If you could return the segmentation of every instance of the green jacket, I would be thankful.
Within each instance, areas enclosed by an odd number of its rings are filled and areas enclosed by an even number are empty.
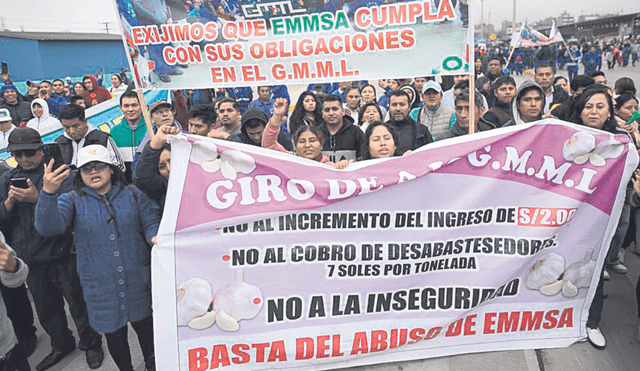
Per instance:
[[[123,118],[122,122],[112,128],[110,133],[116,145],[121,156],[125,162],[132,162],[135,154],[135,150],[138,145],[147,132],[144,116],[136,127],[130,127],[125,118]]]

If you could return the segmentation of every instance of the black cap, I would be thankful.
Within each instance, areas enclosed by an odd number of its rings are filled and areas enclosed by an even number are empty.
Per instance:
[[[10,152],[20,150],[32,150],[39,149],[43,143],[40,134],[34,129],[26,127],[22,127],[14,130],[10,135],[8,139],[8,143],[7,151]]]

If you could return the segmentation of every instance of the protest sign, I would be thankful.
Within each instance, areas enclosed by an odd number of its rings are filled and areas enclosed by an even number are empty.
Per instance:
[[[127,2],[116,0],[123,29],[123,38],[136,79],[140,86],[176,89],[325,82],[408,77],[467,72],[469,62],[467,5],[453,0],[399,2],[387,4],[382,1],[300,2],[286,0],[266,2],[246,2],[224,1],[215,9],[205,3],[194,2],[188,11],[145,7],[146,2]]]
[[[183,134],[172,142],[171,177],[157,244],[152,251],[152,268],[156,359],[163,369],[179,370],[240,369],[324,369],[483,351],[568,346],[585,335],[585,325],[606,252],[620,214],[628,180],[639,158],[628,136],[612,134],[555,120],[541,121],[433,143],[403,157],[354,163],[342,170],[292,155],[256,147]]]

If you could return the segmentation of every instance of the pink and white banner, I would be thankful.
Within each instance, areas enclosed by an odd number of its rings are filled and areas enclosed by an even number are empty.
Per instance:
[[[157,363],[162,369],[183,370],[325,369],[473,352],[567,346],[585,336],[585,323],[609,242],[617,225],[626,185],[639,159],[628,137],[551,120],[436,142],[405,157],[354,163],[343,170],[271,150],[194,136],[178,137],[172,144],[172,171],[158,245],[153,250],[153,296]]]

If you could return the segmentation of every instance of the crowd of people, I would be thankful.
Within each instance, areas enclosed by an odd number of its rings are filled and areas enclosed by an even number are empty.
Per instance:
[[[501,56],[488,57],[486,69],[476,64],[475,92],[471,95],[469,75],[378,80],[373,86],[366,81],[351,81],[332,84],[313,84],[292,100],[286,86],[259,86],[255,101],[251,87],[173,91],[171,101],[159,100],[148,106],[153,132],[149,134],[138,95],[120,74],[112,76],[112,91],[105,90],[94,76],[86,76],[81,84],[70,85],[61,79],[28,84],[27,92],[21,92],[6,78],[0,92],[0,138],[18,165],[0,175],[0,227],[9,244],[0,243],[0,364],[10,371],[30,369],[26,360],[38,346],[28,289],[32,296],[40,324],[50,337],[52,351],[36,367],[37,371],[51,368],[77,347],[68,325],[64,306],[65,300],[78,330],[79,344],[91,369],[100,367],[104,358],[101,333],[105,335],[108,351],[120,370],[133,370],[127,334],[128,323],[136,331],[147,370],[155,369],[151,307],[150,255],[164,206],[171,166],[168,136],[183,132],[273,149],[345,169],[351,162],[410,155],[415,150],[431,143],[470,134],[471,125],[481,131],[528,123],[552,117],[612,133],[625,133],[640,145],[638,102],[634,80],[624,77],[609,87],[603,70],[574,76],[571,80],[556,74],[556,65],[539,63],[534,68],[534,78],[519,84],[504,71],[505,61]],[[640,180],[628,184],[627,200],[614,236],[587,323],[589,339],[599,349],[606,345],[598,326],[602,308],[602,283],[609,271],[624,274],[627,270],[622,260],[624,248],[640,240],[640,197]],[[84,110],[116,96],[123,118],[108,134],[89,124]],[[46,156],[42,136],[62,126],[63,132],[55,141],[60,157]],[[640,254],[638,242],[631,250]]]
[[[613,70],[617,66],[626,67],[630,64],[634,68],[640,56],[640,36],[630,35],[624,38],[614,38],[608,41],[584,38],[580,40],[573,39],[566,43],[558,43],[542,46],[511,49],[508,45],[502,46],[493,46],[488,48],[476,47],[476,71],[488,67],[489,59],[496,56],[500,56],[506,61],[510,61],[507,65],[510,74],[522,75],[525,70],[534,68],[539,65],[552,65],[555,72],[566,69],[569,83],[578,74],[581,67],[586,75],[602,70],[603,65],[606,61],[607,70]]]

